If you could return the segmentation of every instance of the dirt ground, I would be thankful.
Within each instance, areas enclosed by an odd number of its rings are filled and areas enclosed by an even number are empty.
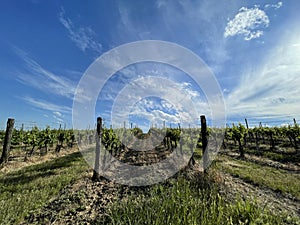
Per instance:
[[[122,186],[110,181],[104,180],[97,182],[91,180],[92,174],[91,170],[83,174],[81,178],[64,188],[57,197],[53,198],[46,207],[31,213],[23,224],[75,224],[88,224],[93,223],[98,221],[105,216],[108,206],[118,198],[126,198],[130,191],[129,187]],[[286,196],[279,192],[275,192],[270,189],[247,183],[241,179],[222,172],[218,172],[222,183],[224,184],[222,191],[230,199],[234,199],[238,196],[244,199],[252,199],[258,202],[260,206],[265,206],[272,210],[275,214],[283,211],[286,215],[300,218],[300,200]],[[0,168],[0,173],[6,173],[11,171],[18,170],[26,166],[40,163],[78,151],[78,148],[64,149],[57,155],[53,150],[44,155],[36,154],[24,161],[25,155],[13,156],[4,167]],[[255,156],[246,155],[247,159],[254,162],[288,170],[294,173],[299,173],[300,167],[295,164],[286,164]],[[233,157],[238,153],[228,153]],[[229,161],[225,163],[237,163]],[[199,166],[195,169],[199,170]]]
[[[59,196],[51,200],[49,204],[38,212],[32,213],[24,224],[92,224],[101,221],[105,216],[109,205],[118,199],[126,198],[132,189],[132,188],[119,185],[110,181],[104,180],[97,182],[91,181],[92,171],[85,173],[82,178],[69,185],[61,192]],[[286,213],[287,216],[298,217],[300,218],[300,204],[299,200],[286,197],[267,188],[260,187],[247,183],[240,179],[232,176],[229,174],[218,172],[219,180],[225,186],[222,186],[221,192],[233,201],[237,196],[243,199],[248,199],[255,200],[261,206],[268,207],[275,214],[281,212]]]
[[[26,157],[26,153],[24,152],[16,151],[12,150],[12,152],[8,160],[4,165],[0,167],[0,173],[4,174],[9,172],[18,170],[23,168],[24,167],[41,163],[60,157],[79,151],[79,149],[76,145],[72,148],[63,148],[59,153],[55,153],[54,149],[50,149],[47,153],[48,154],[42,154],[41,155],[39,151],[37,151],[30,157]]]

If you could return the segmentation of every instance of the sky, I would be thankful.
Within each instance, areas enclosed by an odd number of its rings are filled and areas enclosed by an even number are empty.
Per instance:
[[[0,6],[0,130],[5,128],[7,117],[15,118],[17,128],[24,124],[26,129],[36,125],[41,127],[50,126],[57,129],[61,124],[67,127],[73,127],[72,121],[74,96],[82,90],[78,86],[82,78],[90,66],[102,55],[121,45],[144,40],[156,40],[174,43],[191,51],[205,63],[216,79],[226,108],[226,124],[242,122],[247,118],[250,126],[257,126],[260,121],[266,125],[279,125],[292,123],[294,117],[300,121],[300,47],[300,1],[296,0],[285,1],[215,0],[160,0],[138,1],[132,0],[116,1],[92,0],[86,1],[2,0]],[[199,125],[199,116],[205,114],[211,124],[212,104],[203,89],[182,70],[159,62],[141,62],[123,68],[110,76],[99,93],[95,93],[97,100],[95,104],[95,116],[102,116],[106,126],[120,127],[125,117],[127,126],[136,125],[146,129],[151,126],[162,126],[164,120],[167,127],[180,123],[194,127]],[[102,76],[101,70],[97,76]],[[133,97],[138,100],[132,102]]]

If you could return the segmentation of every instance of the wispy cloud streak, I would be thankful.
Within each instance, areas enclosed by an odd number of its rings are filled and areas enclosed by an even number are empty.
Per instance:
[[[71,20],[71,19],[65,16],[65,10],[62,8],[60,13],[59,14],[58,18],[60,22],[67,30],[69,34],[70,39],[72,40],[81,51],[86,52],[88,49],[93,51],[99,54],[102,53],[102,45],[96,40],[96,36],[97,36],[94,30],[93,30],[89,27],[79,27],[77,28]]]
[[[37,62],[28,56],[26,52],[20,49],[15,47],[16,52],[21,59],[25,62],[25,68],[26,72],[22,72],[17,75],[17,80],[22,83],[36,88],[44,92],[53,94],[71,99],[72,99],[75,91],[75,83],[65,77],[57,75],[44,68]]]
[[[56,116],[62,117],[62,113],[70,113],[72,109],[70,107],[62,105],[58,105],[47,101],[37,99],[30,97],[22,97],[23,100],[36,108],[37,108],[53,112]]]
[[[290,118],[299,115],[300,101],[300,76],[299,78],[300,70],[300,44],[298,36],[300,30],[292,36],[288,35],[282,39],[281,43],[274,47],[270,54],[266,56],[265,60],[261,66],[251,72],[244,71],[240,84],[230,93],[226,99],[228,111],[230,117],[239,117],[242,115],[256,117],[268,117],[279,118],[286,117]]]

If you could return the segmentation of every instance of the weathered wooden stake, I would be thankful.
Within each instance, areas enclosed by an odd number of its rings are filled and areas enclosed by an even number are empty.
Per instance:
[[[6,163],[9,157],[10,150],[11,144],[11,139],[12,137],[14,124],[15,120],[11,118],[9,118],[7,122],[7,125],[6,130],[5,137],[4,141],[2,154],[0,160],[0,166],[2,163]]]
[[[201,115],[200,117],[201,121],[201,129],[202,145],[202,149],[203,167],[204,173],[207,173],[208,161],[209,163],[208,153],[207,144],[208,146],[207,133],[207,125],[205,115]]]
[[[101,146],[102,124],[102,119],[103,118],[99,117],[97,119],[97,128],[96,141],[95,158],[95,162],[93,174],[92,179],[94,181],[96,181],[100,179],[100,156]]]
[[[246,128],[249,129],[248,122],[246,118],[245,119]]]
[[[244,145],[247,145],[247,134],[245,134],[244,137]],[[248,122],[246,118],[245,119],[246,129],[249,130]],[[250,135],[248,136],[250,137]],[[249,138],[249,139],[250,139],[251,138]]]

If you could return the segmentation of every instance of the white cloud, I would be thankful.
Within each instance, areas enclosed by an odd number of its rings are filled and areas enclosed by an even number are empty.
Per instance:
[[[63,119],[54,115],[53,116],[53,117],[56,121],[56,123],[62,123],[65,121]]]
[[[72,109],[70,107],[62,105],[59,105],[46,101],[35,99],[31,97],[22,97],[23,100],[35,107],[40,109],[49,111],[54,112],[56,112],[56,114],[61,113],[70,113]]]
[[[57,111],[54,111],[53,114],[53,118],[57,121],[55,122],[60,123],[64,122],[64,118],[63,120],[64,116],[61,112]]]
[[[238,35],[243,35],[245,40],[250,40],[255,38],[259,38],[263,34],[263,30],[260,30],[267,27],[268,27],[270,23],[269,17],[267,15],[264,11],[258,8],[253,8],[249,9],[245,7],[242,7],[232,20],[229,20],[225,29],[224,36],[225,37],[233,36]]]
[[[62,8],[58,18],[62,25],[68,30],[70,39],[72,40],[81,51],[85,52],[89,49],[99,54],[102,53],[102,46],[96,39],[96,33],[89,27],[82,27],[76,28],[72,21],[71,22],[70,18],[65,17],[65,10]]]
[[[181,124],[186,126],[190,123],[198,118],[200,114],[210,115],[210,109],[208,103],[201,99],[199,93],[195,94],[197,92],[192,89],[190,85],[186,83],[181,83],[172,81],[165,78],[157,77],[143,77],[132,82],[119,92],[119,94],[115,100],[112,111],[113,119],[113,124],[122,124],[123,121],[127,121],[129,115],[145,119],[154,124],[162,124],[162,120],[171,123],[176,123],[180,122]],[[147,99],[147,97],[153,98],[154,97],[162,99],[160,103],[151,99]]]
[[[56,75],[44,68],[38,63],[34,60],[29,57],[27,53],[22,50],[15,47],[15,50],[19,57],[24,61],[26,66],[25,68],[27,72],[19,73],[16,79],[23,84],[32,86],[47,93],[51,93],[60,96],[66,97],[72,99],[74,94],[75,88],[75,83],[68,79],[62,76]]]
[[[58,111],[54,111],[53,114],[59,117],[63,117],[63,114],[62,113]]]
[[[175,123],[184,121],[185,125],[188,123],[194,123],[198,120],[199,115],[205,114],[211,118],[212,113],[211,108],[212,106],[208,104],[206,96],[194,82],[186,77],[182,72],[170,67],[152,64],[140,64],[140,68],[138,65],[128,67],[122,70],[118,76],[113,78],[105,88],[101,96],[106,99],[99,98],[104,101],[98,105],[103,105],[109,101],[116,108],[112,110],[117,114],[114,114],[113,119],[118,121],[112,121],[114,125],[118,124],[123,124],[124,120],[128,121],[128,115],[136,115],[136,117],[142,117],[154,124],[162,124],[162,120]],[[166,100],[159,103],[153,100],[145,99],[145,96],[154,97],[158,97]],[[111,120],[110,107],[107,107],[107,120]],[[120,86],[119,77],[122,77],[123,84]],[[98,107],[100,111],[105,109]],[[128,106],[132,111],[128,112]],[[215,105],[219,103],[210,102]]]
[[[236,1],[232,1],[229,3],[225,1],[218,1],[218,4],[214,1],[198,1],[186,0],[182,1],[162,0],[155,1],[156,8],[152,14],[153,19],[139,20],[135,19],[139,16],[143,17],[137,7],[131,7],[131,4],[119,3],[120,22],[119,29],[120,35],[119,35],[123,42],[144,39],[153,39],[166,40],[177,43],[191,49],[197,49],[197,54],[207,57],[210,65],[214,70],[218,70],[220,65],[230,58],[228,54],[227,55],[226,41],[223,37],[223,32],[222,28],[225,15],[230,12],[240,4]]]
[[[300,76],[300,44],[299,38],[300,30],[291,36],[290,34],[285,36],[279,44],[275,46],[271,52],[266,57],[262,65],[251,72],[245,72],[239,85],[231,92],[229,94],[226,100],[229,116],[233,117],[241,115],[251,117],[268,118],[272,117],[280,119],[285,118],[285,119],[295,117],[299,115],[300,101]]]
[[[275,4],[266,4],[265,6],[266,10],[268,8],[273,8],[277,10],[278,9],[282,7],[283,6],[283,2],[279,2]]]
[[[157,8],[165,7],[167,4],[166,0],[157,0],[156,3]]]

